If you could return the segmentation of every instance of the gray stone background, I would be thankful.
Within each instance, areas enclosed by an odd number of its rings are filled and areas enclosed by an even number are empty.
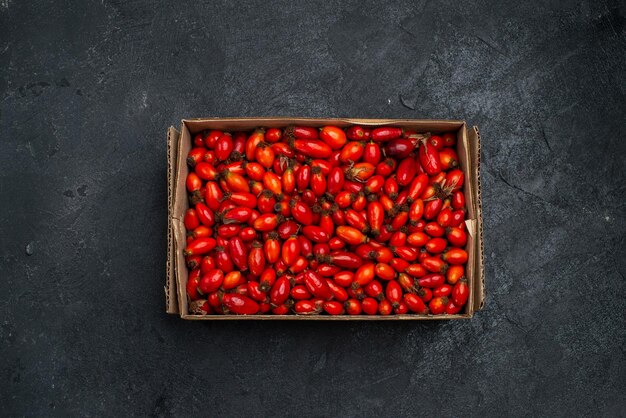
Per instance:
[[[0,402],[3,416],[191,416],[562,416],[626,414],[625,297],[626,62],[625,3],[616,1],[466,2],[447,1],[385,2],[214,2],[84,1],[0,0]],[[465,119],[481,128],[487,296],[485,309],[469,321],[426,323],[189,323],[164,313],[163,283],[166,248],[166,128],[184,117],[279,115]]]

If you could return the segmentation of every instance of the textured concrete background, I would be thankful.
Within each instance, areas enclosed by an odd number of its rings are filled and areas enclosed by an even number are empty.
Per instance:
[[[229,416],[419,416],[509,415],[522,416],[622,415],[626,413],[625,241],[626,237],[626,39],[623,1],[474,2],[384,2],[338,1],[222,4],[179,1],[160,8],[147,1],[0,1],[0,405],[4,416],[124,416],[128,415]],[[166,128],[184,117],[274,115],[428,118],[462,118],[481,127],[487,294],[486,308],[470,321],[434,323],[189,323],[164,313],[164,261],[166,250]]]

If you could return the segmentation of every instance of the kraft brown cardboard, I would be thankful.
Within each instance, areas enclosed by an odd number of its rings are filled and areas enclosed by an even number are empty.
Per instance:
[[[178,313],[183,319],[198,320],[231,320],[254,319],[289,320],[430,320],[471,318],[475,311],[482,309],[484,302],[484,277],[482,227],[482,211],[479,173],[480,155],[480,137],[477,127],[468,128],[464,121],[424,120],[367,119],[264,118],[218,118],[216,119],[191,119],[182,121],[180,132],[171,126],[168,132],[168,249],[166,293],[166,309],[168,313]],[[191,147],[193,134],[209,129],[232,130],[252,130],[257,127],[285,127],[291,125],[304,125],[318,127],[330,124],[344,127],[355,124],[370,126],[392,125],[421,132],[456,132],[458,140],[457,152],[466,178],[464,189],[467,207],[467,227],[469,235],[466,249],[469,257],[466,272],[470,290],[470,295],[464,313],[455,315],[430,315],[350,316],[346,315],[338,316],[314,315],[310,316],[288,315],[255,315],[251,316],[231,315],[189,315],[186,293],[187,270],[182,252],[186,243],[183,216],[188,204],[185,182],[188,171],[186,157]]]

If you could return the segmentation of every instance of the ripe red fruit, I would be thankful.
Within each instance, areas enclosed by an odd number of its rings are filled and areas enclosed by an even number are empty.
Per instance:
[[[259,305],[255,301],[248,297],[234,293],[228,293],[223,296],[222,301],[223,307],[230,312],[236,314],[247,315],[251,315],[256,314],[259,310]]]
[[[319,138],[327,144],[334,150],[339,149],[344,146],[347,141],[346,133],[338,127],[332,126],[324,126],[320,131]]]

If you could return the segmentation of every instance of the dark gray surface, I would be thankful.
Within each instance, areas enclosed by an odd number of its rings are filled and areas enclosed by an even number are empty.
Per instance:
[[[4,416],[101,415],[322,416],[417,416],[510,415],[521,416],[624,415],[626,406],[625,304],[626,48],[624,2],[475,2],[408,2],[384,5],[332,1],[297,5],[288,0],[277,5],[180,2],[162,8],[147,1],[58,2],[0,0],[0,359],[0,404]],[[189,323],[164,313],[163,283],[166,246],[166,128],[184,117],[276,115],[426,118],[462,118],[481,127],[487,295],[486,309],[470,321],[434,323]]]

